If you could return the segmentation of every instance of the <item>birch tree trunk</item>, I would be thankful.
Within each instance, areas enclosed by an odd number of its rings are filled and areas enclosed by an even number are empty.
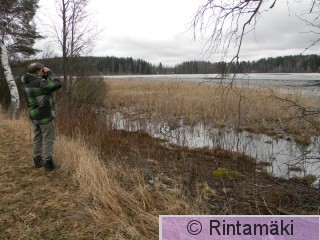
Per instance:
[[[9,60],[6,46],[4,44],[1,40],[0,42],[1,52],[1,64],[4,71],[4,75],[8,85],[10,92],[11,97],[10,114],[11,117],[16,114],[20,104],[19,93],[9,64]]]

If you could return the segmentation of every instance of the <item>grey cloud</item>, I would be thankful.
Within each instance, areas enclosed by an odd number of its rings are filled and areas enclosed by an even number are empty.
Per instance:
[[[161,62],[166,65],[174,65],[178,63],[192,59],[199,59],[200,54],[199,45],[197,45],[190,37],[190,41],[187,40],[179,34],[177,34],[169,39],[160,39],[156,40],[146,39],[138,37],[122,37],[120,36],[114,37],[101,45],[95,52],[99,55],[114,55],[118,56],[127,57],[141,58],[152,63],[157,64]]]
[[[304,2],[296,3],[290,2],[289,5],[290,11],[286,5],[279,6],[275,11],[271,10],[263,14],[255,28],[255,31],[251,32],[245,36],[242,45],[240,55],[241,59],[246,60],[257,60],[263,57],[272,57],[288,55],[294,55],[302,53],[304,49],[312,44],[315,40],[319,38],[319,35],[310,33],[312,29],[304,22],[297,17],[300,16],[309,8]],[[318,53],[320,52],[315,46],[305,53],[307,54]]]
[[[310,31],[306,24],[297,17],[307,10],[309,6],[305,1],[293,2],[281,1],[277,1],[276,7],[262,14],[258,22],[254,31],[245,36],[240,53],[241,60],[257,60],[263,57],[273,57],[287,55],[299,54],[315,40],[317,36],[305,33]],[[143,37],[138,35],[125,36],[115,35],[106,36],[104,40],[97,44],[93,54],[101,56],[113,55],[119,57],[129,57],[140,58],[155,64],[161,62],[165,65],[174,65],[183,61],[196,60],[220,61],[222,55],[214,54],[205,54],[206,50],[204,44],[207,39],[200,39],[194,43],[191,35],[179,33],[157,39],[152,36]],[[229,56],[230,58],[235,51],[237,46],[230,47]],[[316,48],[312,48],[307,54],[320,52]]]

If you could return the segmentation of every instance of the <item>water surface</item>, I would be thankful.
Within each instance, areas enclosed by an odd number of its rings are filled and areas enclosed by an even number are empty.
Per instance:
[[[108,122],[112,122],[113,128],[129,131],[138,131],[142,130],[147,132],[152,136],[167,140],[169,143],[192,148],[210,147],[211,148],[220,147],[224,149],[243,153],[254,158],[259,162],[270,163],[269,167],[262,168],[275,176],[289,179],[294,176],[303,177],[309,174],[315,175],[319,180],[320,176],[320,139],[314,138],[311,144],[306,147],[301,146],[293,141],[284,139],[278,139],[262,134],[256,134],[245,131],[237,132],[230,128],[220,129],[214,128],[200,123],[192,127],[184,124],[182,119],[180,124],[171,125],[167,123],[156,123],[151,120],[141,119],[137,119],[133,121],[120,113],[116,113],[108,116]],[[300,171],[294,171],[290,169],[294,168],[300,168]]]

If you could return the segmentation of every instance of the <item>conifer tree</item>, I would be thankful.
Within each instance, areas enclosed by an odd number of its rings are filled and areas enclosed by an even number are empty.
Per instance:
[[[15,113],[19,107],[20,102],[18,90],[10,66],[10,62],[14,59],[26,58],[36,53],[36,51],[33,47],[35,40],[42,37],[37,33],[35,25],[33,21],[38,5],[38,0],[0,0],[0,61],[1,63],[0,80],[5,80],[9,88],[11,98],[10,105],[11,113]],[[3,93],[6,90],[0,89]]]

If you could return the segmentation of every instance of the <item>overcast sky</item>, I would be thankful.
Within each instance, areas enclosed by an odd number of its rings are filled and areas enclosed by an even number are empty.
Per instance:
[[[99,56],[131,57],[143,59],[154,64],[160,64],[171,66],[186,61],[192,60],[219,61],[221,56],[204,54],[204,43],[207,38],[202,38],[198,32],[196,41],[193,37],[193,33],[190,29],[192,19],[200,5],[206,2],[206,0],[105,0],[91,0],[88,9],[92,15],[92,19],[96,24],[97,28],[103,30],[90,55]],[[289,7],[286,0],[278,0],[275,7],[262,15],[262,19],[258,23],[256,31],[245,37],[240,54],[240,60],[257,60],[263,57],[270,57],[299,54],[317,37],[307,32],[311,29],[296,16],[309,9],[310,0],[290,1]],[[38,17],[43,22],[54,17],[55,5],[53,0],[40,0],[39,4],[41,7],[38,13]],[[319,45],[309,50],[304,54],[319,53]],[[42,49],[47,40],[43,40],[35,46]],[[51,49],[55,49],[56,54],[60,55],[57,47],[50,43]],[[233,48],[229,50],[231,56]]]

